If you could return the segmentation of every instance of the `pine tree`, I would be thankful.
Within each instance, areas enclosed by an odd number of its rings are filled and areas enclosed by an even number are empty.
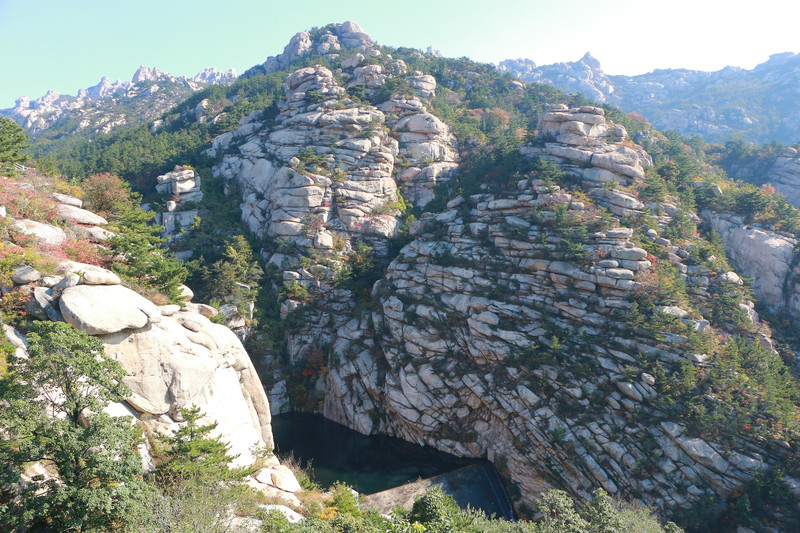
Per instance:
[[[123,215],[116,234],[108,242],[119,260],[112,265],[112,269],[123,276],[137,281],[143,285],[161,292],[170,303],[180,303],[180,285],[186,279],[187,271],[183,264],[168,250],[164,246],[165,240],[161,235],[163,226],[147,225],[153,216],[137,207],[130,209]]]
[[[217,426],[216,422],[209,424],[201,424],[204,415],[198,407],[180,408],[184,423],[171,437],[165,439],[168,449],[166,453],[166,461],[159,467],[159,473],[162,480],[176,476],[183,477],[189,476],[217,480],[229,480],[240,479],[247,473],[243,470],[229,467],[229,463],[236,458],[228,455],[230,447],[218,438],[210,436]]]
[[[18,125],[12,120],[0,117],[0,163],[20,163],[27,160],[27,156],[23,155],[29,144],[28,137],[23,128]]]

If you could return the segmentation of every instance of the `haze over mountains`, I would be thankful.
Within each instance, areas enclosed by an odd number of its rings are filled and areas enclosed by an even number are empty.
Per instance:
[[[209,85],[230,83],[237,78],[234,70],[220,72],[213,68],[206,68],[191,78],[183,76],[173,76],[154,67],[141,66],[134,74],[130,82],[113,81],[104,76],[97,85],[79,90],[76,96],[64,95],[51,91],[33,101],[25,95],[17,99],[14,107],[0,110],[0,116],[12,119],[26,129],[29,134],[37,134],[60,123],[64,132],[82,131],[108,133],[120,125],[137,123],[153,120],[194,92]]]
[[[529,59],[506,59],[496,67],[524,81],[549,84],[567,93],[578,93],[595,102],[617,106],[626,111],[640,113],[658,129],[675,131],[687,136],[696,135],[710,142],[725,142],[732,139],[761,143],[772,141],[790,144],[800,140],[800,92],[797,88],[797,77],[800,73],[800,55],[787,52],[773,55],[765,62],[750,70],[731,66],[714,72],[679,69],[658,69],[646,74],[631,76],[605,74],[600,62],[588,52],[578,61],[540,65]],[[120,125],[152,120],[187,97],[190,93],[210,84],[230,83],[237,78],[234,70],[219,72],[210,67],[190,78],[172,76],[155,68],[140,67],[129,82],[112,82],[105,77],[96,85],[79,91],[76,96],[58,94],[52,91],[34,100],[24,96],[18,99],[14,107],[0,110],[0,115],[16,121],[31,134],[37,134],[59,123],[59,129],[107,133]],[[281,55],[247,73],[271,71],[281,66]],[[293,42],[288,45],[294,51],[304,52],[308,42]]]
[[[579,61],[538,66],[531,59],[509,59],[501,62],[497,68],[529,82],[548,83],[568,93],[577,92],[595,101],[617,106],[628,112],[642,113],[658,130],[674,130],[686,136],[698,135],[706,141],[719,142],[739,138],[753,142],[764,143],[773,140],[789,144],[800,140],[800,92],[797,84],[800,73],[800,55],[792,53],[774,54],[765,62],[750,70],[730,66],[714,72],[679,69],[666,69],[635,76],[606,75],[599,61],[587,53]]]

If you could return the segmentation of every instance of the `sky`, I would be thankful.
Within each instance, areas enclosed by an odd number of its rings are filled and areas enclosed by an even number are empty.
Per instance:
[[[174,75],[192,75],[209,66],[223,71],[234,67],[238,74],[280,52],[294,33],[333,22],[355,21],[380,44],[425,49],[430,45],[449,57],[468,57],[478,61],[495,63],[508,58],[528,58],[540,65],[577,60],[588,51],[599,60],[606,74],[640,74],[659,68],[685,68],[714,71],[729,65],[751,68],[775,53],[800,51],[796,28],[800,12],[800,2],[785,0],[613,0],[394,0],[131,0],[0,0],[0,108],[11,107],[19,96],[39,97],[51,89],[63,94],[76,94],[78,89],[97,84],[102,76],[129,81],[139,65],[155,66]]]

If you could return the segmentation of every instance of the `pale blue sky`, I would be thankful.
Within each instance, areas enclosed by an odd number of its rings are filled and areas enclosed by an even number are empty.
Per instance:
[[[740,0],[483,0],[392,0],[293,0],[0,0],[0,108],[12,106],[18,96],[37,98],[49,89],[72,95],[80,88],[96,84],[101,76],[128,81],[139,65],[155,66],[176,75],[193,75],[205,67],[236,68],[237,74],[279,52],[295,32],[329,23],[355,20],[376,40],[385,45],[439,48],[446,56],[467,56],[483,62],[498,62],[504,58],[529,57],[539,64],[576,60],[589,50],[610,74],[638,74],[658,68],[691,68],[711,71],[730,65],[751,68],[775,53],[800,50],[795,28],[800,14],[800,2],[781,0],[744,1]]]

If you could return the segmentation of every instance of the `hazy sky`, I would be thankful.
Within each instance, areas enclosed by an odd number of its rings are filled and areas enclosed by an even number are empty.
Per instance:
[[[380,44],[421,48],[431,45],[451,57],[467,56],[478,61],[497,62],[506,58],[528,57],[538,64],[578,60],[587,50],[598,59],[608,74],[639,74],[658,68],[688,68],[713,71],[729,65],[751,68],[775,53],[800,50],[796,27],[800,12],[800,2],[793,0],[669,0],[481,0],[371,0],[0,0],[0,108],[10,107],[18,96],[26,95],[36,99],[49,89],[68,94],[97,83],[101,76],[128,81],[139,65],[153,66],[176,75],[193,75],[203,68],[236,69],[237,74],[279,52],[295,32],[333,22],[355,20]]]

